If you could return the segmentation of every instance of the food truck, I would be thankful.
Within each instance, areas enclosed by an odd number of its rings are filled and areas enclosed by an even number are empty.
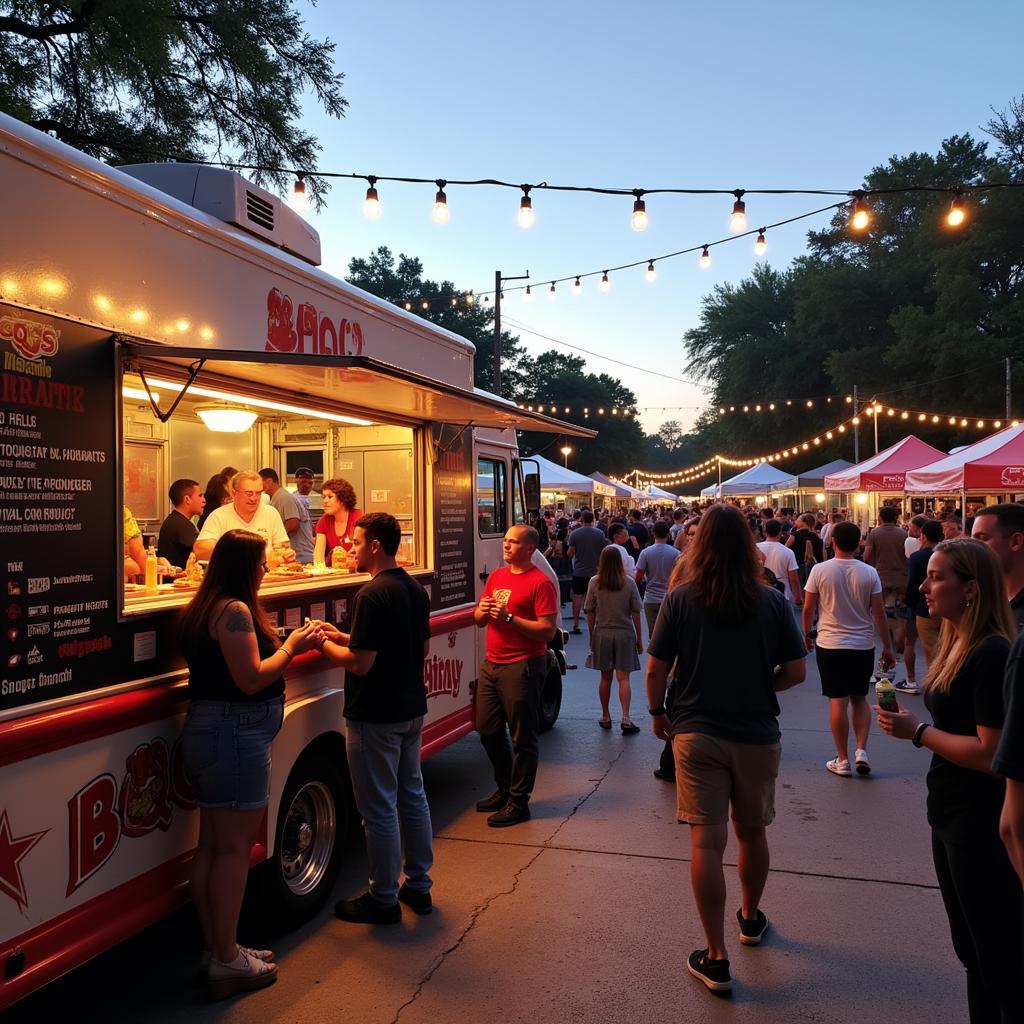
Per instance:
[[[176,478],[204,482],[224,467],[276,469],[284,486],[295,488],[297,468],[312,470],[316,487],[335,477],[352,483],[362,512],[389,511],[402,523],[401,563],[430,591],[432,638],[424,675],[429,707],[422,746],[427,757],[473,730],[472,693],[482,655],[482,632],[473,627],[472,610],[489,571],[501,564],[501,538],[507,526],[524,518],[524,471],[516,447],[516,428],[591,436],[593,432],[537,414],[474,388],[471,343],[322,272],[318,234],[275,196],[228,170],[170,163],[113,169],[0,114],[1,206],[6,242],[0,261],[0,558],[3,570],[4,638],[0,711],[0,1009],[153,922],[183,902],[198,822],[177,743],[187,701],[185,665],[175,634],[176,614],[196,592],[196,574],[147,586],[125,576],[124,528],[128,512],[150,536],[170,510],[166,490]],[[274,744],[271,800],[252,857],[260,907],[282,919],[303,917],[323,903],[335,880],[350,810],[343,736],[344,674],[312,651],[289,666],[284,725]],[[362,578],[347,568],[299,564],[267,574],[259,596],[281,629],[318,617],[344,626]],[[548,728],[557,716],[561,683],[556,665],[546,683],[542,711]]]

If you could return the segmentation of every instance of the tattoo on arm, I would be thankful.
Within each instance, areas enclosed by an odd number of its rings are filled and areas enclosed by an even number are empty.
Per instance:
[[[240,608],[236,607],[229,610],[225,625],[226,631],[234,633],[254,633],[254,628],[250,614]]]

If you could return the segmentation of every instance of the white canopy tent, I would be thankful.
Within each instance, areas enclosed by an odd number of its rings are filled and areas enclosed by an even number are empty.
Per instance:
[[[602,482],[572,471],[539,455],[524,456],[524,462],[535,461],[539,465],[541,492],[553,495],[577,495],[586,496],[592,499],[596,496],[614,497],[616,493],[615,485]],[[530,471],[527,464],[523,472]]]
[[[646,490],[646,495],[648,499],[655,499],[658,503],[670,502],[674,505],[678,500],[678,496],[662,489],[650,483]]]
[[[734,497],[763,495],[779,490],[782,483],[791,479],[791,474],[782,471],[766,462],[761,462],[726,480],[701,489],[701,497]]]

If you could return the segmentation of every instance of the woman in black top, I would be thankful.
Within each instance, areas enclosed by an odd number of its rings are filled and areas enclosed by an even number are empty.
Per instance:
[[[927,812],[932,831],[933,858],[956,953],[966,969],[969,1016],[972,1024],[1024,1022],[1024,988],[1022,984],[1024,909],[1021,886],[999,837],[999,818],[1005,784],[990,771],[1004,721],[1002,691],[1004,670],[1015,629],[998,560],[984,543],[961,539],[940,542],[933,551],[922,588],[931,616],[942,619],[939,649],[926,681],[925,703],[933,718],[930,725],[903,709],[893,714],[876,707],[882,730],[934,751],[927,779]]]
[[[270,744],[283,722],[284,670],[294,655],[323,644],[317,623],[292,632],[281,645],[257,599],[258,587],[267,569],[264,538],[245,530],[230,530],[215,545],[204,580],[181,620],[180,635],[188,666],[190,705],[181,739],[184,767],[200,810],[200,832],[190,877],[191,890],[204,935],[204,961],[208,961],[208,986],[211,997],[218,998],[273,983],[277,970],[269,950],[247,950],[236,943],[237,922],[248,871],[250,848],[269,798]]]

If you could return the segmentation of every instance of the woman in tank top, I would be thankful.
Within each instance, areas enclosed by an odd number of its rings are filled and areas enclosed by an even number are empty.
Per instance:
[[[323,645],[316,622],[293,632],[281,644],[257,600],[258,587],[267,569],[264,538],[238,528],[222,535],[213,550],[204,580],[180,622],[180,638],[189,669],[189,708],[181,741],[184,767],[200,810],[200,834],[190,876],[191,891],[204,936],[204,953],[209,993],[215,999],[273,983],[277,970],[270,950],[248,950],[236,944],[238,917],[248,871],[250,847],[269,799],[270,744],[283,723],[284,670],[294,655]]]

